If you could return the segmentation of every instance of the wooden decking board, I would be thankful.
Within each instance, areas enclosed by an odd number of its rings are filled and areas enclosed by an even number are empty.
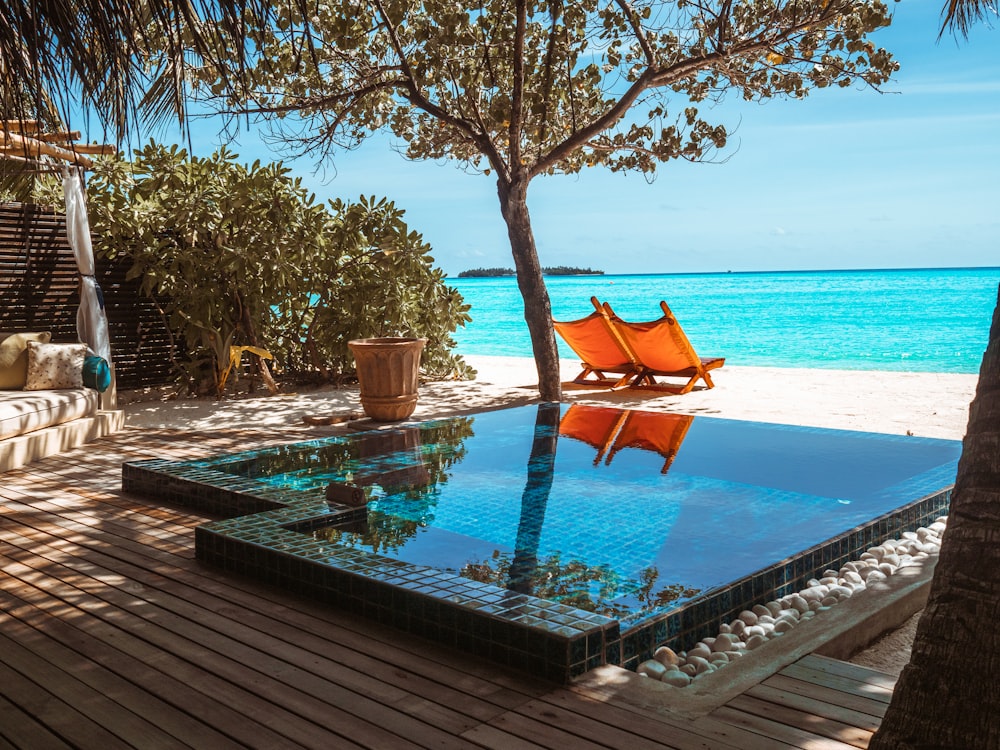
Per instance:
[[[807,713],[841,722],[873,733],[879,726],[881,719],[877,716],[868,714],[804,695],[792,693],[776,688],[766,682],[752,687],[746,691],[745,695],[756,697],[774,704],[791,708]]]
[[[96,620],[101,635],[105,637],[108,644],[114,644],[114,650],[108,649],[104,657],[118,663],[120,649],[138,659],[146,656],[148,667],[140,689],[157,690],[158,674],[170,675],[190,690],[186,700],[204,702],[203,709],[218,719],[217,712],[212,710],[212,703],[224,700],[223,707],[237,706],[243,711],[235,720],[245,725],[246,730],[254,730],[257,718],[266,719],[268,729],[253,736],[262,741],[269,741],[272,730],[293,739],[297,743],[308,743],[335,740],[346,743],[345,738],[305,721],[301,717],[247,691],[244,686],[220,678],[183,658],[174,658],[155,644],[146,643],[141,637],[148,635],[148,631],[137,627],[122,630],[97,618],[104,617],[128,627],[129,623],[100,605],[93,608],[87,600],[77,599],[76,604],[86,609],[73,609],[72,614],[66,615],[67,605],[60,600],[55,606],[61,616],[79,628],[93,629]],[[240,734],[241,730],[226,724],[232,734]],[[56,582],[55,587],[61,589],[66,585]],[[20,590],[23,596],[28,587],[23,586]]]
[[[867,682],[859,682],[851,678],[832,674],[812,668],[803,664],[793,663],[781,671],[782,675],[832,688],[848,694],[888,704],[892,696],[892,690]]]
[[[669,734],[669,728],[660,733],[661,737],[656,740],[651,739],[632,732],[632,721],[621,724],[606,724],[602,717],[578,713],[544,700],[535,700],[525,704],[518,709],[518,713],[553,727],[557,727],[568,733],[599,744],[613,746],[618,742],[630,750],[653,750],[658,747],[664,747],[665,735]],[[626,738],[622,733],[630,733]],[[676,745],[666,745],[672,748]]]
[[[225,747],[226,738],[249,747],[384,748],[501,748],[505,750],[574,749],[766,750],[863,747],[891,696],[892,677],[820,657],[808,656],[709,715],[688,722],[605,695],[556,686],[247,579],[205,567],[194,559],[194,527],[209,518],[188,509],[125,495],[120,490],[120,462],[142,458],[187,458],[315,437],[309,430],[291,428],[203,433],[132,429],[0,476],[0,625],[3,629],[0,650],[0,749],[47,747],[160,747],[139,736],[152,724],[167,738],[193,746]],[[853,746],[822,735],[852,738]],[[91,716],[95,706],[108,712]]]
[[[80,684],[80,691],[89,690],[102,697],[101,708],[96,715],[109,716],[111,723],[125,740],[135,744],[138,740],[162,747],[182,747],[187,744],[170,731],[173,725],[182,725],[183,733],[197,740],[204,747],[223,748],[240,747],[207,724],[192,720],[185,714],[179,714],[171,706],[152,694],[135,689],[135,685],[114,672],[91,660],[79,650],[70,648],[37,628],[49,626],[46,618],[31,618],[31,610],[20,606],[21,620],[0,611],[0,625],[4,638],[12,640],[49,664],[62,681],[75,680]],[[41,673],[33,672],[33,677],[39,678]]]
[[[259,650],[226,632],[227,627],[247,636],[237,622],[213,622],[218,631],[159,605],[172,603],[194,616],[205,616],[175,602],[159,602],[145,590],[140,597],[103,582],[99,578],[110,573],[69,557],[51,558],[49,553],[42,556],[58,566],[65,562],[74,573],[79,567],[93,575],[67,573],[61,578],[64,584],[75,585],[122,612],[130,611],[145,622],[144,637],[155,637],[159,647],[190,654],[217,673],[234,681],[247,681],[262,697],[273,699],[280,693],[294,700],[293,710],[304,718],[321,725],[326,721],[335,726],[352,726],[352,732],[370,736],[374,743],[372,747],[450,746],[453,735],[397,711],[386,713],[382,702],[353,693],[349,688],[329,681],[297,664],[288,662],[266,650]],[[259,640],[262,648],[289,651],[278,642],[261,634]],[[406,694],[390,685],[381,685],[382,690],[397,699]],[[320,664],[324,661],[318,655],[303,656]]]
[[[894,689],[897,679],[893,676],[863,666],[850,663],[815,654],[810,654],[798,661],[801,666],[808,667],[821,673],[840,676],[861,683],[867,683],[890,691]]]
[[[79,684],[72,675],[65,674],[14,641],[0,634],[0,644],[4,663],[0,669],[0,680],[6,696],[24,712],[60,736],[71,740],[73,745],[83,748],[122,748],[131,746],[118,733],[129,736],[134,728],[132,720],[104,702],[101,696]],[[114,732],[102,725],[106,722],[114,725]],[[100,723],[94,720],[95,715],[101,717]]]
[[[202,589],[189,587],[124,561],[130,556],[118,546],[117,570],[142,586],[144,597],[149,601],[158,601],[157,592],[164,593],[162,604],[170,606],[171,611],[187,619],[196,619],[208,628],[222,628],[228,624],[228,637],[235,635],[234,629],[243,635],[241,640],[268,639],[261,649],[280,657],[283,651],[294,651],[302,664],[318,664],[312,654],[321,653],[331,661],[335,658],[340,666],[349,666],[354,670],[340,675],[355,675],[355,685],[341,679],[345,686],[385,703],[396,703],[402,709],[409,704],[403,702],[409,694],[419,696],[419,701],[412,703],[414,716],[420,714],[426,697],[433,696],[443,705],[449,705],[456,713],[450,722],[464,730],[470,718],[484,721],[505,709],[474,698],[443,684],[436,683],[421,676],[402,672],[394,664],[374,659],[356,650],[343,648],[310,634],[297,631],[292,633],[291,641],[277,642],[270,640],[279,625],[286,624],[279,613],[266,616],[257,611],[246,611],[241,614],[239,623],[234,625],[230,620],[232,606],[206,593]],[[89,550],[78,555],[79,559],[107,565],[98,551]],[[88,572],[94,578],[104,576],[107,571],[99,569]],[[434,711],[435,723],[446,723],[440,711]],[[56,546],[64,545],[60,540],[52,540]],[[404,687],[386,688],[393,684]],[[223,618],[217,622],[212,616]]]
[[[60,619],[24,601],[27,607],[20,607],[17,616],[25,623],[44,633],[67,649],[76,649],[79,654],[129,682],[124,700],[142,703],[135,709],[145,718],[155,718],[157,725],[195,747],[224,747],[231,736],[242,747],[253,741],[265,742],[268,747],[278,748],[298,746],[244,712],[240,713],[217,701],[205,699],[207,695],[190,690],[191,685],[201,686],[197,680],[204,676],[192,668],[185,673],[188,681],[170,676],[160,652],[146,648],[147,661],[143,661],[130,654],[137,649],[123,642],[136,640],[121,631],[107,626],[94,628],[83,622],[83,630],[62,612]],[[148,704],[153,697],[171,705],[169,712]],[[5,609],[13,597],[3,592]],[[109,650],[104,644],[109,641],[114,642],[117,648]],[[76,619],[94,619],[81,614]],[[97,630],[93,635],[87,630]]]
[[[462,738],[489,750],[546,750],[543,746],[522,738],[516,737],[487,724],[482,724],[463,733]]]
[[[586,717],[591,717],[611,726],[626,728],[646,740],[680,750],[700,750],[707,747],[716,750],[754,750],[760,736],[729,725],[721,728],[716,721],[698,723],[672,719],[642,707],[612,699],[598,700],[585,693],[569,688],[555,691],[543,696],[543,700]],[[773,750],[776,746],[772,744],[765,750]]]
[[[798,728],[860,748],[867,748],[873,732],[863,730],[851,725],[778,704],[771,703],[765,700],[747,695],[740,695],[725,704],[732,708],[767,719]]]
[[[511,711],[494,718],[488,724],[493,727],[511,734],[522,739],[531,741],[551,750],[563,750],[571,748],[575,750],[604,750],[609,746],[590,741],[544,721],[540,721],[534,718],[526,716],[515,711]],[[627,748],[627,744],[623,744],[619,747]]]
[[[0,750],[14,750],[21,747],[43,747],[49,750],[68,750],[72,747],[62,738],[53,733],[49,728],[6,698],[0,695]],[[4,675],[9,673],[0,663],[0,677],[5,691],[16,688],[5,680]]]
[[[796,695],[800,695],[860,712],[881,719],[885,714],[888,704],[882,701],[862,696],[855,695],[818,683],[805,681],[781,674],[776,674],[767,679],[764,684]]]
[[[712,712],[712,716],[723,721],[746,728],[770,740],[777,740],[798,747],[804,747],[810,750],[854,750],[854,746],[837,740],[821,736],[806,730],[736,709],[727,704]]]

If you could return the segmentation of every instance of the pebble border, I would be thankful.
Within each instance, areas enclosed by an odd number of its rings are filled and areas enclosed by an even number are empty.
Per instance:
[[[819,579],[811,579],[804,590],[744,611],[731,623],[722,623],[718,636],[705,638],[686,652],[677,653],[663,645],[655,651],[653,658],[641,663],[636,670],[640,676],[678,687],[688,686],[702,676],[713,672],[755,650],[771,639],[777,638],[823,611],[867,588],[868,583],[884,580],[900,569],[938,554],[948,517],[943,515],[927,527],[921,527],[915,532],[903,532],[900,539],[890,539],[864,552],[858,561],[847,562],[838,571],[826,570]]]

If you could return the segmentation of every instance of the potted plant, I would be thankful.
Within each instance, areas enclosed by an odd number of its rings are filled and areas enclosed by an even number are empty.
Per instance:
[[[418,388],[421,353],[427,342],[427,338],[397,337],[382,337],[351,340],[348,345],[355,359],[363,409],[367,416],[378,421],[398,421],[408,418],[415,409],[418,398]]]

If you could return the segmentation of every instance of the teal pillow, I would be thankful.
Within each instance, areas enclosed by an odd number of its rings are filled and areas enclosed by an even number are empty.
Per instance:
[[[110,387],[111,383],[111,373],[109,365],[106,360],[98,356],[92,355],[86,355],[84,362],[82,375],[84,386],[97,390],[102,393]]]

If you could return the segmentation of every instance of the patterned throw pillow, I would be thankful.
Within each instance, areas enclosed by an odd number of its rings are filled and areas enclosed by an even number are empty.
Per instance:
[[[0,335],[0,389],[21,389],[25,387],[27,372],[27,342],[34,341],[48,343],[51,337],[50,332],[14,332]]]
[[[78,388],[83,388],[82,374],[84,361],[87,353],[87,344],[61,344],[32,342],[28,342],[28,368],[24,390],[40,390]]]

